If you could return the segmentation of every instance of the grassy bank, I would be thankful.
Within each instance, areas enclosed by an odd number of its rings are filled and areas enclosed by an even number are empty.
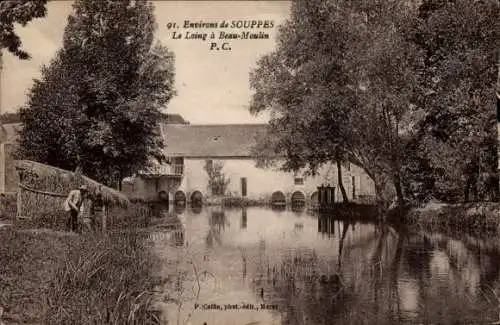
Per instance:
[[[158,266],[158,261],[138,234],[132,232],[101,237],[90,235],[80,236],[63,232],[51,231],[15,230],[0,230],[0,306],[4,309],[3,320],[6,324],[45,324],[58,325],[75,324],[154,324],[155,314],[150,310],[153,305],[153,290],[158,281],[155,276]]]
[[[405,222],[409,227],[430,231],[434,231],[447,232],[451,230],[460,232],[477,233],[496,233],[500,231],[500,203],[480,202],[478,203],[446,204],[440,203],[430,203],[422,207],[411,209],[405,217]]]

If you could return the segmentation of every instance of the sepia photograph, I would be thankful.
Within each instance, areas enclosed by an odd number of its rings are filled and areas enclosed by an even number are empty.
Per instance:
[[[0,325],[366,325],[377,324],[438,325],[500,324],[500,2],[496,0],[312,0],[236,1],[214,0],[4,0],[0,2]]]

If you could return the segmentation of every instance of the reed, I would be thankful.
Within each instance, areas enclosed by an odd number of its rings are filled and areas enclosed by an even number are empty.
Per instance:
[[[152,217],[152,209],[150,205],[144,202],[136,201],[130,204],[127,209],[118,207],[111,209],[109,217],[108,226],[110,228],[116,229],[120,229],[141,228],[150,226]]]

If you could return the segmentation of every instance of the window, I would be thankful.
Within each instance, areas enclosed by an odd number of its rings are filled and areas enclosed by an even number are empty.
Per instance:
[[[206,160],[206,169],[208,173],[212,173],[213,169],[213,160]]]
[[[246,197],[247,195],[247,178],[241,178],[241,189],[242,197]]]
[[[294,179],[294,184],[297,185],[303,185],[304,183],[304,179],[301,177],[297,177],[297,175]]]
[[[173,158],[171,167],[175,175],[183,175],[184,167],[183,169],[184,164],[184,160],[183,157],[177,157]]]
[[[345,161],[343,162],[342,163],[342,167],[346,169],[344,170],[350,171],[351,169],[351,163],[349,161]]]
[[[183,157],[177,157],[173,158],[173,164],[179,165],[183,165],[184,164],[184,160]]]

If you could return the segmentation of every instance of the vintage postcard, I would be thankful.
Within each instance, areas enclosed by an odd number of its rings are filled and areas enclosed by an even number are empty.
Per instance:
[[[261,325],[382,324],[500,324],[500,182],[499,178],[500,84],[500,6],[497,0],[355,0],[237,1],[74,0],[70,1],[8,0],[0,2],[0,324],[86,325],[91,324]]]

